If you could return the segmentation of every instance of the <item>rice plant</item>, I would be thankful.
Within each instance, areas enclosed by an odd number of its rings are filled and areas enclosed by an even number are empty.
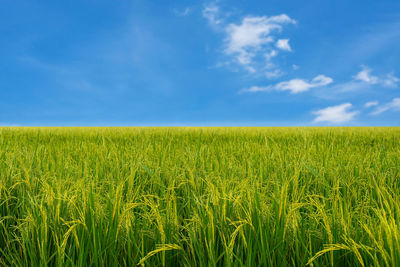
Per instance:
[[[307,266],[400,266],[400,128],[13,128],[0,128],[0,266]]]

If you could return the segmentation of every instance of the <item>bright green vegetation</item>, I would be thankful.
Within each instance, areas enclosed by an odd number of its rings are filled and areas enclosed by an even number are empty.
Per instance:
[[[0,265],[15,266],[163,266],[304,266],[308,264],[315,266],[400,266],[400,128],[0,128]]]

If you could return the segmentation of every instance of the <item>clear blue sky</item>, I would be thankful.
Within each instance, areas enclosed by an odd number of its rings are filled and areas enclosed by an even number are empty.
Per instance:
[[[53,126],[132,126],[140,125],[227,126],[266,126],[385,125],[400,126],[400,0],[367,0],[359,1],[339,0],[323,1],[317,0],[297,1],[273,0],[265,1],[235,0],[203,1],[151,1],[147,0],[113,1],[34,1],[0,0],[0,125]]]

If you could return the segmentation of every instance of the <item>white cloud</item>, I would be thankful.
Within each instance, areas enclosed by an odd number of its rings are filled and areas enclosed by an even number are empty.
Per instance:
[[[288,81],[284,81],[272,86],[253,86],[249,88],[242,89],[241,92],[252,92],[269,91],[273,90],[282,91],[289,91],[293,94],[295,94],[307,91],[312,88],[320,87],[325,86],[333,82],[333,79],[324,75],[319,75],[310,81],[302,79],[293,79]]]
[[[191,8],[187,7],[183,9],[179,9],[175,8],[173,9],[173,13],[177,16],[186,16],[190,14],[191,12]]]
[[[318,75],[313,79],[309,82],[303,79],[293,79],[289,81],[280,82],[280,83],[275,86],[276,90],[284,91],[287,90],[294,94],[307,91],[312,88],[318,87],[325,86],[333,82],[333,79],[324,75]]]
[[[204,8],[202,11],[202,13],[203,17],[207,19],[209,23],[213,26],[216,26],[222,23],[223,21],[224,20],[220,18],[220,13],[219,6],[214,3],[210,3],[210,4],[204,6]]]
[[[269,61],[274,57],[275,57],[279,54],[278,53],[276,50],[272,50],[268,52],[265,54],[265,57],[268,62]]]
[[[351,111],[352,105],[351,103],[344,103],[344,104],[333,106],[318,110],[312,113],[316,115],[316,117],[313,122],[322,122],[337,123],[341,123],[346,122],[352,120],[358,113],[359,115],[359,111]]]
[[[353,78],[358,81],[369,84],[380,84],[386,87],[397,87],[397,85],[400,81],[400,79],[393,74],[395,73],[389,73],[382,77],[375,76],[371,74],[372,70],[368,67],[364,65],[363,65],[361,71],[355,76]]]
[[[292,80],[281,82],[280,83],[276,85],[276,89],[279,90],[283,91],[287,90],[292,92],[290,93],[298,93],[306,91],[313,87],[313,84],[303,79],[292,79]]]
[[[387,87],[397,87],[397,83],[399,83],[400,81],[400,79],[397,77],[393,75],[395,74],[391,73],[388,73],[390,74],[387,74],[385,78],[382,81],[383,85]]]
[[[300,67],[298,65],[294,64],[292,66],[293,71],[294,70],[298,70]]]
[[[385,75],[379,76],[372,74],[372,69],[367,66],[362,65],[362,70],[355,75],[352,80],[345,82],[339,83],[329,88],[329,95],[331,96],[336,94],[354,92],[358,93],[362,92],[362,93],[374,90],[379,86],[382,87],[397,87],[400,79],[393,74],[395,73],[389,73]],[[328,95],[328,92],[325,93]]]
[[[279,39],[276,43],[276,47],[282,50],[287,51],[291,51],[291,46],[289,44],[289,39]]]
[[[254,17],[249,16],[244,18],[240,24],[230,24],[226,26],[225,30],[227,34],[225,54],[232,55],[236,60],[236,62],[242,65],[251,65],[254,59],[260,52],[267,56],[265,58],[268,62],[272,56],[276,56],[276,51],[273,53],[272,44],[275,38],[274,38],[273,34],[281,31],[284,24],[296,23],[297,22],[285,14],[282,15],[267,17],[268,16]]]
[[[281,77],[284,73],[279,69],[276,69],[272,71],[266,71],[265,74],[266,78],[271,79],[273,79]]]
[[[400,111],[400,98],[394,98],[392,101],[386,104],[376,108],[371,114],[374,115],[378,115],[382,113],[390,110],[399,111]]]
[[[273,89],[273,86],[251,86],[253,87],[246,88],[241,90],[240,93],[245,92],[262,92],[269,91]]]
[[[377,101],[368,101],[370,102],[366,102],[364,105],[365,108],[374,107],[372,106],[376,106],[380,103]]]
[[[283,73],[275,63],[271,62],[279,55],[278,51],[293,51],[289,43],[289,39],[277,38],[282,31],[285,25],[298,23],[295,20],[284,14],[273,16],[245,16],[240,22],[227,23],[228,18],[232,18],[232,12],[226,12],[220,8],[219,0],[212,0],[208,4],[204,5],[202,12],[203,17],[207,19],[210,25],[215,29],[225,33],[223,53],[228,57],[229,67],[239,66],[245,70],[256,75],[265,74],[266,79],[279,77]]]
[[[359,80],[370,84],[374,84],[378,83],[379,80],[377,76],[370,75],[372,70],[366,66],[362,66],[363,69],[355,76],[354,77],[355,80]]]

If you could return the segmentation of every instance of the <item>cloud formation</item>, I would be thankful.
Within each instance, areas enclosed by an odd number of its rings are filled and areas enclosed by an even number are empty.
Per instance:
[[[389,103],[382,105],[376,108],[371,114],[374,115],[378,115],[384,112],[391,110],[396,111],[400,111],[400,98],[393,98]]]
[[[394,76],[394,74],[392,73],[388,73],[390,74],[387,74],[385,78],[382,81],[383,85],[387,87],[397,87],[397,85],[400,81],[400,79],[398,77]]]
[[[244,18],[240,24],[229,24],[225,29],[227,34],[225,54],[234,56],[239,64],[246,65],[251,64],[254,57],[260,53],[266,54],[271,52],[271,45],[274,41],[274,37],[272,34],[281,31],[284,24],[296,23],[297,22],[285,14],[268,17],[267,16],[257,17],[251,17],[251,16]],[[287,39],[282,39],[280,43],[281,46],[285,46]]]
[[[241,92],[256,92],[276,90],[277,91],[290,91],[290,93],[295,94],[307,91],[313,88],[325,86],[333,82],[333,79],[324,75],[319,75],[309,81],[302,79],[293,79],[288,81],[284,81],[272,86],[254,86],[241,90]]]
[[[395,76],[393,72],[378,76],[372,74],[372,69],[367,66],[362,65],[362,70],[352,77],[352,79],[348,81],[336,84],[329,88],[329,94],[331,95],[340,93],[359,92],[363,93],[369,90],[373,90],[378,87],[390,87],[394,88],[398,86],[400,79]]]
[[[370,102],[366,102],[364,105],[365,108],[369,108],[375,106],[376,106],[380,103],[377,101],[368,101]]]
[[[276,43],[276,47],[282,50],[287,51],[291,51],[291,46],[289,44],[289,39],[279,39]]]
[[[305,80],[301,79],[293,79],[289,81],[280,82],[280,83],[276,85],[276,89],[278,90],[285,91],[287,90],[294,94],[307,91],[312,88],[318,87],[325,86],[333,82],[333,79],[324,75],[318,75],[309,82]]]
[[[361,81],[361,82],[374,85],[374,84],[378,84],[382,85],[386,87],[397,87],[397,85],[400,81],[398,77],[394,76],[394,73],[389,73],[382,77],[377,77],[379,76],[372,75],[372,69],[367,66],[363,65],[362,66],[362,70],[353,77],[355,81]]]
[[[372,70],[366,66],[362,66],[363,69],[358,73],[354,77],[355,80],[357,80],[365,82],[370,84],[374,84],[378,83],[378,77],[376,76],[371,75],[371,72]]]
[[[329,107],[315,111],[312,113],[317,116],[315,117],[314,122],[319,122],[338,123],[342,123],[347,122],[351,120],[358,114],[359,114],[359,111],[351,111],[352,105],[351,103],[345,103],[343,104]]]
[[[219,6],[215,3],[210,3],[206,5],[205,5],[202,11],[202,13],[203,17],[207,19],[210,25],[215,27],[223,22],[223,19],[220,18],[220,11]]]
[[[259,76],[264,74],[267,79],[276,79],[285,73],[280,69],[279,65],[273,62],[279,53],[290,52],[292,49],[288,38],[278,38],[285,26],[291,24],[296,24],[297,22],[286,14],[282,14],[273,16],[254,16],[250,15],[246,16],[237,22],[232,22],[234,12],[226,12],[220,8],[219,0],[214,0],[205,5],[202,11],[203,16],[215,30],[225,35],[223,47],[223,53],[226,57],[226,62],[217,65],[220,66],[239,67],[249,72]]]
[[[266,71],[265,74],[266,78],[271,79],[273,79],[281,77],[284,73],[279,69],[276,69],[272,71]]]

